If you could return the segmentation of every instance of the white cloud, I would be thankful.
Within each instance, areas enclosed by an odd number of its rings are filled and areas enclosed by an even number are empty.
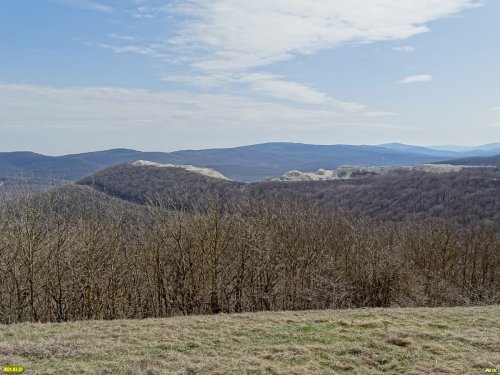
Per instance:
[[[323,92],[309,86],[294,82],[288,81],[276,75],[265,73],[246,73],[232,74],[221,72],[210,72],[210,73],[199,75],[169,75],[162,77],[162,80],[169,82],[177,82],[186,83],[206,88],[210,88],[223,85],[245,84],[253,92],[275,98],[307,105],[321,106],[331,110],[350,112],[358,112],[364,109],[364,105],[358,103],[346,102],[336,99]]]
[[[500,106],[495,106],[497,107],[491,107],[490,110],[493,111],[500,111]]]
[[[233,95],[193,94],[178,91],[172,92],[156,92],[148,90],[113,87],[71,87],[61,88],[23,84],[0,83],[0,112],[2,116],[1,127],[5,124],[24,125],[28,128],[82,128],[94,128],[99,129],[103,126],[124,129],[128,128],[145,130],[150,127],[165,127],[173,129],[185,126],[210,129],[229,125],[233,127],[237,124],[247,124],[257,128],[264,126],[285,124],[291,121],[297,125],[303,126],[307,118],[309,124],[333,119],[336,115],[331,111],[303,110],[295,109],[278,104],[265,103]]]
[[[405,84],[422,83],[429,82],[433,80],[433,78],[432,76],[427,74],[422,74],[424,75],[415,75],[409,76],[399,81],[399,84]]]
[[[326,105],[339,110],[351,112],[357,112],[363,110],[366,106],[356,103],[344,102],[331,97],[327,94],[311,87],[294,82],[286,81],[275,75],[263,73],[242,73],[239,78],[239,82],[249,84],[250,88],[254,91],[277,98],[298,102],[303,104],[322,105]]]
[[[395,112],[381,111],[367,111],[369,112],[364,112],[363,114],[368,117],[377,117],[394,116],[399,114]]]
[[[312,54],[322,50],[334,48],[348,42],[365,43],[389,40],[403,40],[429,30],[427,23],[478,5],[476,0],[314,0],[186,0],[171,9],[189,18],[177,37],[169,41],[174,45],[179,46],[183,52],[187,48],[196,53],[192,60],[192,66],[204,70],[231,70],[239,71],[266,65],[291,58],[298,54]]]
[[[245,73],[240,76],[240,82],[249,84],[252,90],[264,94],[273,96],[279,98],[303,103],[310,104],[327,104],[330,100],[327,94],[318,91],[309,87],[293,82],[289,82],[281,79],[275,75],[263,73]]]
[[[225,74],[236,78],[230,78],[245,84],[253,91],[283,99],[314,105],[334,104],[337,109],[348,111],[358,111],[364,109],[362,104],[340,102],[327,94],[310,86],[265,73],[256,73],[251,70],[293,58],[298,55],[315,54],[322,50],[332,49],[346,43],[368,43],[380,41],[399,41],[429,31],[427,23],[479,5],[476,0],[266,0],[182,0],[167,8],[168,12],[181,15],[185,20],[176,36],[168,41],[182,63],[189,63],[196,73],[192,79],[181,75],[176,78],[187,82],[216,85],[214,78]],[[403,45],[394,48],[409,53],[413,47]],[[419,81],[430,80],[429,75]],[[226,84],[227,80],[223,79],[219,83]]]
[[[411,46],[405,45],[401,45],[403,46],[396,46],[392,48],[394,51],[401,52],[414,52],[415,50],[415,48]]]
[[[64,5],[72,7],[78,9],[94,11],[98,12],[109,13],[113,12],[113,8],[111,6],[103,4],[102,3],[90,0],[51,0],[54,2]]]
[[[202,134],[217,130],[230,132],[239,129],[292,131],[296,130],[335,129],[336,125],[346,127],[349,122],[356,124],[357,114],[339,116],[333,109],[299,108],[281,103],[270,103],[234,95],[214,94],[196,94],[179,91],[156,92],[151,90],[112,87],[68,87],[62,88],[24,84],[0,83],[0,112],[2,116],[0,124],[0,132],[12,127],[33,131],[45,129],[75,129],[117,131],[148,131],[148,129],[159,129],[172,132],[185,130],[198,131]],[[382,126],[385,128],[397,125],[372,123],[372,127]]]
[[[234,77],[230,74],[226,74],[222,72],[221,73],[205,74],[190,74],[164,75],[161,79],[166,82],[175,82],[184,83],[205,88],[210,88],[234,82]]]
[[[165,14],[167,11],[168,7],[167,6],[161,7],[145,6],[141,6],[137,8],[131,13],[134,18],[146,20],[155,18],[161,14]]]
[[[360,111],[365,107],[360,104],[340,101],[311,86],[266,73],[255,73],[253,69],[293,58],[297,55],[312,54],[347,43],[366,43],[391,40],[398,41],[429,31],[427,23],[479,5],[477,0],[361,0],[179,0],[163,7],[142,5],[135,9],[133,16],[137,18],[154,18],[160,15],[180,15],[181,25],[177,35],[168,39],[166,44],[152,45],[117,45],[103,44],[99,46],[120,53],[136,53],[175,61],[189,67],[188,73],[163,76],[164,81],[188,83],[207,88],[236,83],[247,84],[250,90],[277,98],[313,105],[334,104],[337,110]],[[411,53],[413,46],[401,45],[393,48],[398,51]]]
[[[114,39],[128,42],[132,42],[136,40],[136,38],[132,36],[119,34],[117,33],[111,33],[107,35],[109,36],[107,37]]]
[[[105,49],[107,49],[119,54],[124,53],[132,53],[160,58],[166,57],[166,55],[153,46],[141,45],[120,45],[122,46],[107,44],[97,44],[98,47]]]

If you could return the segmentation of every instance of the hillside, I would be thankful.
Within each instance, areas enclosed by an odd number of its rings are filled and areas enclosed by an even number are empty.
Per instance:
[[[396,150],[432,155],[442,155],[449,154],[449,159],[461,157],[480,156],[488,156],[500,153],[500,143],[491,143],[478,146],[454,146],[448,145],[424,147],[420,146],[415,146],[398,143],[388,143],[379,145],[384,147]]]
[[[312,375],[337,374],[482,374],[487,369],[500,368],[499,314],[500,306],[487,307],[457,308],[378,309],[268,313],[182,317],[163,319],[95,321],[55,324],[20,324],[0,327],[0,365],[15,364],[24,366],[27,374],[254,374]]]
[[[232,179],[245,182],[262,180],[266,177],[278,177],[287,172],[294,169],[309,171],[316,170],[320,168],[332,169],[345,164],[358,165],[408,165],[418,163],[425,163],[431,160],[435,161],[442,160],[440,156],[418,154],[409,152],[389,149],[377,146],[325,145],[313,145],[290,143],[267,143],[258,145],[246,146],[230,149],[226,149],[199,151],[180,151],[172,154],[177,158],[173,163],[178,164],[187,156],[190,160],[189,164],[202,165],[210,160],[210,166]]]
[[[414,171],[434,173],[440,173],[457,172],[467,167],[461,165],[439,164],[417,164],[419,165],[405,166],[371,166],[367,167],[355,166],[344,166],[331,170],[320,169],[315,172],[289,171],[278,179],[274,180],[285,181],[316,181],[327,180],[350,179],[364,177],[371,175],[381,175],[389,173],[410,171]]]
[[[494,142],[492,143],[484,144],[480,146],[460,146],[446,145],[430,146],[429,148],[436,150],[444,151],[457,152],[461,153],[468,154],[467,156],[478,155],[483,156],[490,155],[494,155],[500,153],[500,142]]]
[[[69,180],[74,180],[103,167],[102,165],[84,160],[75,159],[69,156],[52,157],[30,152],[10,152],[8,153],[0,153],[0,178],[4,178],[22,175],[29,177],[46,178],[53,178]]]
[[[176,197],[180,199],[193,202],[197,200],[205,193],[217,190],[232,191],[239,188],[243,188],[245,184],[241,183],[208,177],[179,168],[161,168],[153,166],[139,166],[127,164],[122,164],[109,167],[88,176],[77,182],[78,185],[87,185],[107,194],[137,203],[146,203],[149,199],[159,195]]]
[[[52,188],[71,183],[70,181],[56,179],[52,178],[34,177],[29,177],[24,176],[20,177],[0,178],[0,194],[5,194],[9,195],[18,193],[24,190],[29,189],[33,191],[44,191],[52,189]]]
[[[500,222],[500,168],[469,168],[456,172],[435,174],[411,170],[396,170],[380,175],[368,175],[357,179],[325,181],[267,182],[245,183],[213,179],[174,168],[139,167],[127,165],[110,167],[81,180],[79,184],[92,186],[99,190],[124,199],[142,203],[154,195],[167,195],[182,202],[199,200],[206,193],[216,191],[222,192],[226,198],[241,202],[246,196],[262,200],[292,199],[317,203],[323,206],[343,209],[356,215],[367,216],[380,220],[392,220],[399,221],[407,219],[447,218],[466,224],[482,221]]]
[[[0,323],[39,322],[62,322],[93,319],[107,320],[157,318],[173,316],[243,312],[369,307],[461,306],[498,304],[500,300],[499,256],[500,238],[498,223],[498,169],[466,169],[467,174],[453,173],[438,175],[407,174],[375,176],[356,180],[322,181],[310,183],[280,182],[245,184],[207,177],[177,168],[140,167],[124,165],[103,170],[94,182],[102,191],[83,185],[69,185],[48,191],[0,199],[0,269],[7,271],[0,273]]]
[[[490,156],[481,156],[462,158],[446,161],[443,163],[448,163],[454,165],[459,165],[482,166],[500,166],[500,154],[496,155]]]
[[[482,221],[500,222],[500,168],[471,168],[456,172],[439,174],[416,171],[396,171],[385,174],[346,180],[289,182],[252,183],[248,188],[252,195],[260,198],[285,196],[317,202],[322,205],[340,208],[352,213],[385,221],[390,220],[399,221],[407,219],[414,220],[430,218],[450,219],[466,224]]]
[[[249,182],[262,180],[267,177],[276,178],[291,170],[314,171],[320,168],[331,169],[344,165],[380,166],[385,165],[409,165],[436,162],[447,159],[469,156],[471,151],[463,152],[443,151],[420,147],[396,144],[376,146],[334,145],[317,145],[277,142],[230,148],[195,150],[184,150],[172,152],[144,152],[127,149],[117,149],[60,156],[47,156],[30,152],[16,152],[0,153],[0,180],[21,175],[49,179],[60,179],[74,181],[111,165],[134,162],[138,160],[148,160],[154,162],[181,165],[189,164],[199,167],[213,168],[233,180]],[[479,150],[474,155],[491,155],[495,149]]]

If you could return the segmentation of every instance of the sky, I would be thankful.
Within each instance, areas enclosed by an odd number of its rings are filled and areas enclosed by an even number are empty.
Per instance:
[[[81,0],[0,0],[0,152],[26,150],[53,155],[117,148],[131,148],[146,151],[166,151],[236,146],[279,141],[319,144],[374,144],[397,142],[419,145],[476,145],[500,141],[500,0]]]

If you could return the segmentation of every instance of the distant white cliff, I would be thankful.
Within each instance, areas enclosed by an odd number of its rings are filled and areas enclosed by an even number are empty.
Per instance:
[[[337,175],[335,170],[328,170],[320,169],[316,172],[310,172],[310,173],[298,171],[297,170],[289,171],[279,178],[279,180],[284,181],[311,181],[330,180],[334,180],[339,179],[338,175]]]
[[[314,181],[329,180],[348,179],[360,177],[368,175],[381,174],[396,170],[400,170],[419,171],[433,173],[442,173],[457,172],[469,166],[442,164],[419,164],[421,165],[405,166],[381,166],[375,167],[353,166],[342,166],[334,170],[330,170],[320,169],[315,172],[303,172],[295,170],[286,173],[277,180],[281,181]]]
[[[191,165],[182,165],[166,164],[162,164],[150,161],[144,160],[140,160],[133,163],[133,165],[138,166],[151,166],[165,168],[180,168],[185,170],[191,172],[203,175],[209,177],[221,179],[231,181],[228,178],[219,172],[211,168],[198,167]]]

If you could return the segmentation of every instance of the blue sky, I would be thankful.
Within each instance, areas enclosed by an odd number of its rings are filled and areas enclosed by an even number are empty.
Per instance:
[[[500,1],[449,0],[147,0],[1,0],[0,5],[0,151],[29,150],[54,155],[119,147],[164,151],[191,148],[226,147],[272,141],[286,141],[321,144],[372,144],[395,142],[423,145],[448,144],[473,145],[500,141]]]

